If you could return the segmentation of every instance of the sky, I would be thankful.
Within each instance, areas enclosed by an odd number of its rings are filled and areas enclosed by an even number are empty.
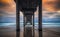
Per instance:
[[[42,17],[46,19],[52,19],[52,18],[56,18],[58,16],[60,17],[60,3],[59,2],[60,2],[60,0],[42,0]],[[3,17],[16,17],[16,3],[14,2],[14,0],[0,0],[0,16],[3,16]],[[38,13],[38,9],[37,10],[35,13],[37,18]],[[22,13],[20,13],[22,17],[23,15]],[[38,7],[37,7],[38,8]],[[46,18],[47,17],[47,18]]]

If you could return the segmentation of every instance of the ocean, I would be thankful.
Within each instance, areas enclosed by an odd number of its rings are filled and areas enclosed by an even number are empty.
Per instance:
[[[42,23],[42,26],[43,28],[48,27],[60,27],[60,23]],[[16,27],[16,23],[0,23],[0,27]],[[35,27],[38,27],[38,23],[35,23]],[[20,23],[20,26],[23,27],[23,23]]]

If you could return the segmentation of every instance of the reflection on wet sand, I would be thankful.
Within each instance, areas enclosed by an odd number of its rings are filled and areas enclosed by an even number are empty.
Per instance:
[[[15,32],[16,28],[8,27],[1,27],[0,30],[0,37],[16,37],[16,30]],[[56,27],[57,28],[43,28],[43,37],[59,37],[60,35],[60,29],[59,31],[60,28]],[[38,29],[35,29],[35,37],[38,37]],[[19,37],[23,37],[23,31],[21,27],[21,34],[20,32],[21,36]]]

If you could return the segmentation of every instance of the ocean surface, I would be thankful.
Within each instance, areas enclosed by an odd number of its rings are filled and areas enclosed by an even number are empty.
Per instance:
[[[43,28],[48,27],[60,27],[60,23],[42,23],[42,26]],[[0,23],[0,27],[16,27],[16,23]],[[38,23],[35,23],[35,27],[38,27]],[[23,27],[23,23],[20,23],[20,26]]]

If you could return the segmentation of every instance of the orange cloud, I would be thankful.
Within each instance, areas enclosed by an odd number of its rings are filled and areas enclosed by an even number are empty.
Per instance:
[[[60,7],[58,10],[57,6],[58,7],[57,5],[59,1],[60,0],[42,0],[42,5],[45,10],[50,11],[56,11],[60,10]]]
[[[9,3],[13,0],[1,0],[1,2],[5,3]]]
[[[7,5],[8,6],[2,6],[4,7],[0,8],[0,10],[7,11],[11,11],[9,12],[16,11],[16,6],[13,0],[0,0],[0,2]]]
[[[42,5],[45,10],[50,11],[56,11],[60,10],[60,9],[58,9],[55,7],[57,2],[60,0],[42,0]],[[8,7],[0,8],[0,10],[9,11],[11,14],[12,10],[14,12],[16,12],[16,8],[15,4],[13,0],[0,0],[0,2],[9,4],[9,6]]]

